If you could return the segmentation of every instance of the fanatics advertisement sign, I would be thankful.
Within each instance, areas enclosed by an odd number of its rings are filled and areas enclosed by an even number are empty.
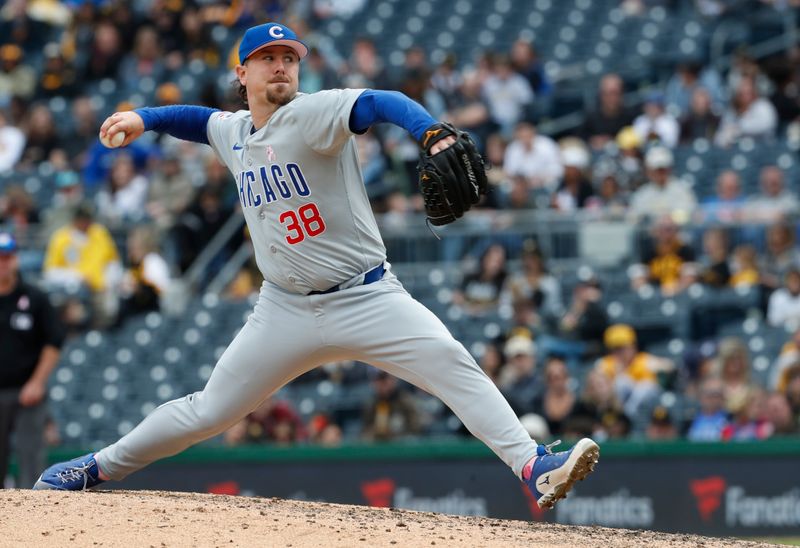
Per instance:
[[[474,515],[513,519],[717,535],[752,536],[800,535],[800,459],[789,455],[766,456],[746,455],[735,458],[618,456],[602,456],[596,472],[575,487],[567,499],[560,501],[553,511],[540,511],[526,488],[497,459],[481,457],[449,460],[443,458],[342,460],[306,462],[213,462],[169,461],[148,467],[112,487],[128,489],[155,489],[263,496],[389,507],[463,515]]]

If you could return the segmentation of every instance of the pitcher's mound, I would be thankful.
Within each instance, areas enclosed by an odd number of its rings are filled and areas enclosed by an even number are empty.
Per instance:
[[[46,491],[9,490],[1,493],[0,546],[66,547],[70,546],[171,547],[195,546],[206,547],[256,546],[297,547],[386,547],[433,546],[489,547],[538,546],[573,548],[585,546],[647,548],[743,547],[759,545],[748,542],[595,527],[576,527],[472,517],[461,517],[421,512],[273,499],[170,492],[126,491],[62,492]]]

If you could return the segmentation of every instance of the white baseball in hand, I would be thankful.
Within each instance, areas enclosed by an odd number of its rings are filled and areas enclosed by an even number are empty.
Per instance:
[[[126,137],[125,133],[120,131],[114,134],[110,139],[107,133],[105,136],[100,136],[100,140],[103,145],[108,148],[116,148],[122,145]]]

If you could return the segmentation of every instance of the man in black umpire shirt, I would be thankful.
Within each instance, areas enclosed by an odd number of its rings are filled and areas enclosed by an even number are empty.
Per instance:
[[[0,232],[0,489],[7,472],[10,458],[11,438],[14,432],[19,468],[19,487],[30,488],[36,480],[38,473],[45,465],[45,448],[43,433],[47,417],[46,402],[48,378],[59,360],[59,350],[63,340],[63,331],[56,315],[45,294],[21,280],[18,271],[17,243],[10,234]]]

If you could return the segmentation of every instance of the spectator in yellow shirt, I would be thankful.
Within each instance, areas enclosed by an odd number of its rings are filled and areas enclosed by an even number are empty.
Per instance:
[[[623,404],[625,412],[628,416],[635,416],[641,404],[646,402],[660,392],[657,373],[674,370],[673,361],[638,350],[636,334],[631,326],[624,324],[616,324],[609,327],[604,334],[604,344],[610,353],[596,361],[595,368],[606,375],[614,383],[617,396]]]
[[[118,251],[108,230],[103,225],[93,222],[93,212],[90,205],[84,204],[76,209],[72,223],[55,231],[48,244],[43,267],[45,279],[57,285],[68,285],[72,283],[78,283],[87,287],[93,292],[101,292],[108,289],[118,280],[121,269]]]
[[[695,254],[691,247],[683,242],[680,236],[678,227],[669,216],[661,216],[653,227],[651,239],[646,242],[641,256],[640,264],[634,265],[629,271],[633,289],[637,290],[644,285],[649,284],[660,288],[663,295],[673,295],[685,289],[687,283],[686,271],[688,265],[695,262]]]
[[[103,225],[93,222],[93,212],[91,204],[81,204],[76,209],[71,223],[56,230],[49,240],[45,256],[43,271],[45,282],[54,287],[61,287],[72,289],[84,287],[92,293],[91,306],[93,311],[95,325],[101,327],[112,324],[119,308],[119,298],[117,289],[122,275],[122,267],[117,249],[108,230]]]

